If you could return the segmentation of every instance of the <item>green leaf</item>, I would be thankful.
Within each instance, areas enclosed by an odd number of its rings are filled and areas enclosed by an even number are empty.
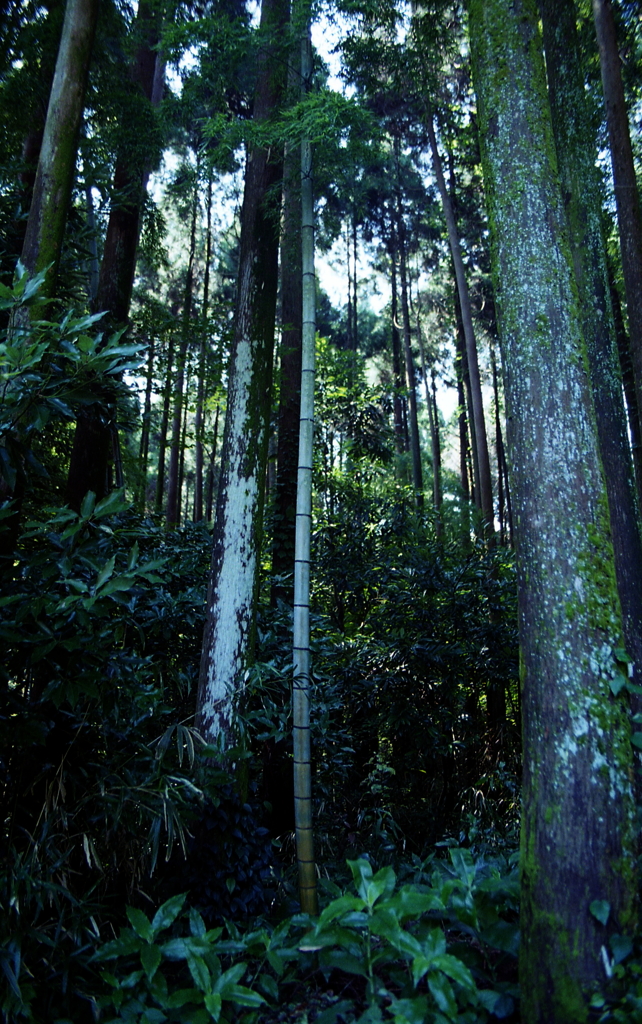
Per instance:
[[[372,907],[379,898],[389,896],[394,890],[396,879],[394,870],[389,866],[381,869],[367,885],[367,894],[366,898],[368,905]]]
[[[128,930],[123,930],[121,936],[114,940],[109,941],[97,950],[92,959],[99,962],[133,954],[139,951],[141,947],[140,938],[135,934]]]
[[[244,974],[247,967],[246,963],[242,962],[234,965],[223,973],[216,981],[213,987],[213,991],[221,993],[223,998],[227,998],[226,992],[226,988],[236,984]]]
[[[231,1001],[238,1005],[252,1007],[257,1007],[265,1004],[265,998],[258,993],[245,986],[235,984],[227,987],[222,995],[224,999]]]
[[[610,937],[610,944],[613,954],[614,964],[619,964],[633,951],[633,942],[631,937],[615,934]]]
[[[142,965],[149,980],[151,980],[159,967],[161,962],[161,950],[156,944],[142,946],[140,952],[140,956]]]
[[[202,995],[199,989],[191,988],[180,989],[170,994],[167,998],[166,1003],[168,1009],[177,1009],[182,1007],[189,1002],[200,1002]]]
[[[590,903],[589,909],[591,913],[602,925],[606,925],[610,914],[610,903],[605,900],[595,900]]]
[[[141,910],[128,906],[126,909],[127,916],[134,930],[138,936],[147,942],[152,942],[154,937],[152,927],[150,922],[146,916]]]
[[[131,503],[126,498],[124,488],[112,492],[99,502],[94,509],[94,514],[95,518],[99,518],[120,512],[129,507]]]
[[[455,982],[465,988],[474,991],[476,986],[469,969],[457,958],[449,954],[442,954],[436,956],[433,961],[433,967],[448,975]]]
[[[323,926],[341,916],[349,911],[360,911],[364,909],[366,904],[363,899],[347,894],[332,901],[322,912],[318,920],[317,930],[323,928]]]
[[[616,696],[620,693],[622,689],[626,687],[627,683],[627,679],[619,670],[610,681],[609,686],[612,694]]]
[[[367,902],[368,885],[372,880],[372,868],[370,862],[364,858],[356,860],[347,860],[347,863],[351,870],[355,886],[360,897]]]
[[[81,504],[81,508],[80,512],[82,518],[86,519],[90,517],[94,509],[96,496],[94,492],[88,491],[85,495]]]
[[[452,1020],[457,1020],[457,1006],[453,990],[451,985],[447,978],[441,973],[429,974],[427,981],[429,989],[439,1009],[444,1013]]]
[[[444,904],[436,892],[418,892],[413,886],[405,886],[388,900],[386,906],[393,910],[400,921],[413,917],[418,917],[424,913],[434,910],[444,910]]]
[[[135,582],[135,577],[127,575],[120,575],[111,579],[102,587],[98,596],[105,597],[117,592],[125,592],[131,589]]]
[[[458,876],[465,884],[470,889],[475,879],[476,871],[476,867],[471,853],[468,849],[457,848],[448,850],[452,864]]]
[[[642,732],[637,732],[632,734],[631,739],[631,743],[636,747],[642,750]]]
[[[424,1024],[429,1019],[428,1010],[428,1002],[426,996],[420,996],[413,998],[395,999],[391,1007],[394,1017],[395,1024]]]
[[[203,958],[195,954],[188,950],[186,958],[189,969],[195,984],[202,992],[207,993],[212,989],[210,972]]]
[[[205,997],[205,1005],[213,1020],[218,1021],[220,1016],[222,1005],[222,999],[219,993],[215,992],[216,993],[208,993]]]
[[[367,978],[368,974],[362,961],[352,954],[342,949],[324,949],[319,954],[319,962],[321,967],[334,968],[345,971],[345,972]]]
[[[277,1002],[279,998],[279,990],[277,981],[270,975],[265,974],[260,976],[257,983],[260,986],[270,999]]]
[[[115,562],[115,556],[112,556],[105,564],[99,573],[96,582],[96,591],[113,575],[113,573]]]
[[[164,903],[157,911],[152,921],[152,928],[155,934],[169,927],[176,919],[179,915],[185,902],[187,894],[183,893],[172,897]]]

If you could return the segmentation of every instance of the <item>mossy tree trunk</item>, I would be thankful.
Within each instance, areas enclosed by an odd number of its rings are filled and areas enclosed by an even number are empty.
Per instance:
[[[470,0],[470,36],[503,356],[518,571],[524,763],[522,835],[520,981],[524,1024],[577,1024],[588,1019],[588,1003],[594,986],[607,981],[603,954],[612,933],[630,934],[636,924],[635,812],[631,786],[632,759],[626,698],[618,689],[623,681],[616,653],[623,641],[607,506],[578,308],[578,300],[558,176],[535,0]],[[590,910],[595,900],[610,908],[606,926]]]
[[[596,159],[596,146],[586,99],[573,0],[538,0],[542,19],[553,127],[575,272],[579,293],[582,328],[587,351],[601,457],[604,468],[614,549],[616,574],[627,650],[637,667],[635,683],[642,681],[642,548],[618,354],[601,223],[601,201]]]
[[[99,0],[68,0],[49,101],[46,120],[21,258],[22,262],[31,275],[48,268],[43,295],[53,296],[74,175],[79,131],[84,105],[86,86],[95,33]]]
[[[234,708],[251,648],[260,545],[269,420],[271,404],[274,333],[278,270],[280,186],[282,178],[282,153],[253,144],[248,151],[241,222],[240,261],[225,424],[213,544],[212,560],[197,702],[197,726],[208,740],[227,746],[233,733]],[[286,0],[262,0],[260,31],[263,38],[252,117],[258,124],[266,121],[279,108],[284,88],[284,39],[289,10]]]

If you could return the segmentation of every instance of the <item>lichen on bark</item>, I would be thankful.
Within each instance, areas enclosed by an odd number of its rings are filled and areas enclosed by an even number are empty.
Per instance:
[[[615,651],[622,640],[622,621],[616,586],[607,504],[589,387],[587,355],[581,330],[579,300],[566,228],[534,0],[471,0],[469,7],[473,71],[478,107],[485,189],[493,242],[493,261],[504,362],[508,413],[507,429],[516,524],[523,693],[524,765],[522,836],[522,941],[520,968],[524,1024],[561,1024],[586,1020],[592,987],[605,977],[601,950],[611,931],[630,931],[635,915],[634,807],[631,788],[632,759],[626,703],[611,687],[618,669]],[[607,901],[612,909],[606,928],[591,915],[590,903],[597,899]]]

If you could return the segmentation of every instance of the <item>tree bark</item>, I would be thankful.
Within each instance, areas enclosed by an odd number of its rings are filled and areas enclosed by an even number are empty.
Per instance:
[[[516,537],[523,692],[523,779],[520,978],[523,1024],[569,1024],[588,1020],[588,1005],[597,980],[606,983],[603,953],[611,933],[631,934],[636,924],[635,810],[631,786],[632,761],[628,712],[616,653],[623,640],[608,517],[574,278],[557,169],[535,0],[470,0],[471,48],[503,354]],[[590,909],[595,900],[610,905],[606,926],[597,920]]]
[[[456,221],[452,204],[445,180],[434,129],[432,115],[429,111],[426,123],[432,158],[446,224],[453,263],[461,312],[470,382],[471,408],[471,419],[474,424],[477,459],[479,470],[479,503],[484,523],[485,534],[490,540],[494,533],[494,515],[491,474],[476,343],[472,317],[472,312]]]
[[[120,153],[117,158],[113,186],[114,199],[112,203],[99,275],[97,292],[93,305],[95,311],[108,311],[106,322],[112,328],[123,327],[128,320],[134,277],[140,225],[140,218],[149,171],[149,148],[142,145],[143,156],[133,160],[129,151]],[[108,489],[109,442],[101,435],[118,431],[113,417],[115,410],[97,402],[85,407],[78,416],[67,480],[67,499],[72,507],[78,509],[87,490],[96,490],[97,499],[103,497]],[[133,31],[140,34],[140,42],[129,70],[132,86],[147,109],[160,103],[164,78],[164,62],[156,48],[160,37],[161,13],[147,0],[140,1]]]
[[[398,229],[402,307],[402,316],[407,390],[408,396],[410,447],[413,485],[416,506],[419,511],[423,510],[424,501],[423,488],[423,477],[417,411],[415,368],[411,345],[411,333],[406,260],[405,229],[402,219],[400,210],[398,210]]]
[[[47,270],[42,297],[52,297],[54,291],[74,176],[78,139],[98,13],[98,0],[68,0],[53,81],[21,258],[23,264],[31,275]]]
[[[614,19],[610,0],[592,0],[593,11],[596,30],[610,147],[626,300],[629,324],[629,334],[638,408],[642,410],[642,220],[640,212],[640,202],[633,158]]]
[[[604,467],[619,597],[621,602],[626,647],[636,666],[635,683],[642,683],[642,548],[634,479],[623,399],[614,320],[611,306],[605,248],[602,235],[600,189],[595,162],[596,146],[586,99],[573,0],[538,0],[542,19],[553,127],[579,297],[582,329],[587,351],[601,458]],[[637,713],[640,709],[640,701],[634,698],[632,705]]]
[[[167,354],[167,364],[165,382],[163,390],[163,403],[159,433],[159,447],[158,464],[154,510],[156,514],[160,515],[162,511],[165,486],[165,462],[167,446],[167,435],[171,402],[172,381],[174,368],[173,363],[174,359],[175,337],[173,331],[170,335]]]
[[[147,477],[151,420],[151,399],[152,395],[155,347],[155,340],[153,336],[149,339],[145,397],[141,428],[141,433],[139,453],[139,460],[140,482],[137,503],[140,512],[145,512],[147,489]]]
[[[291,146],[286,149],[284,168],[283,221],[281,244],[282,333],[280,355],[280,377],[277,444],[277,471],[274,507],[274,534],[272,558],[272,574],[280,579],[272,585],[271,599],[273,603],[279,598],[291,602],[293,598],[293,583],[285,584],[283,578],[292,574],[294,569],[299,427],[301,390],[302,282],[301,271],[301,161],[300,146]],[[297,46],[297,65],[292,64],[289,71],[288,92],[292,99],[300,97],[300,46]]]
[[[318,912],[312,824],[310,717],[310,575],[314,415],[315,353],[316,316],[315,299],[316,288],[314,262],[314,215],[312,177],[312,155],[310,142],[305,138],[301,145],[301,267],[302,271],[301,394],[297,489],[294,583],[293,660],[293,729],[295,829],[301,910],[315,916]],[[308,88],[312,70],[311,44],[307,25],[301,47],[301,76],[304,89]]]
[[[220,478],[197,705],[197,726],[205,737],[225,749],[232,737],[235,702],[243,684],[244,671],[252,649],[253,623],[259,559],[271,391],[278,264],[279,210],[275,197],[282,179],[282,157],[272,151],[253,144],[248,153],[241,223],[240,264]],[[260,31],[263,37],[254,105],[254,120],[261,125],[279,108],[284,86],[282,39],[288,15],[286,0],[263,0]]]
[[[433,479],[433,506],[434,512],[435,534],[438,541],[443,538],[442,500],[441,477],[441,458],[439,428],[436,404],[434,396],[435,386],[433,376],[433,391],[431,392],[428,380],[426,361],[420,319],[419,309],[417,306],[417,334],[420,353],[422,373],[429,419],[431,439],[431,452]]]
[[[166,511],[166,527],[172,530],[180,521],[181,482],[180,464],[183,447],[181,443],[185,384],[185,374],[190,335],[190,327],[193,299],[193,287],[197,216],[199,207],[198,198],[198,187],[199,177],[197,160],[192,209],[188,263],[184,295],[182,319],[182,337],[180,345],[174,394],[174,402],[168,478],[168,491]]]
[[[208,338],[207,333],[209,297],[210,268],[212,252],[212,204],[213,170],[209,171],[206,204],[207,216],[205,265],[203,289],[202,328],[199,352],[197,398],[194,426],[195,440],[195,473],[193,521],[199,523],[203,518],[203,488],[204,446],[203,441],[205,414],[204,409],[206,389],[206,375]]]

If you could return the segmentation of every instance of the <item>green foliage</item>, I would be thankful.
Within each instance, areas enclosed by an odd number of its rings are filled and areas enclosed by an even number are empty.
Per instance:
[[[226,939],[220,927],[208,932],[199,913],[183,911],[184,895],[168,900],[151,919],[133,907],[127,909],[130,926],[98,950],[94,961],[111,965],[101,976],[108,990],[98,1002],[117,1011],[112,1020],[153,1021],[261,1020],[260,1013],[245,1010],[301,993],[308,1007],[320,991],[329,991],[329,1005],[318,1019],[329,1024],[340,1019],[365,1022],[394,1021],[398,1024],[446,1024],[452,1022],[482,1024],[490,1018],[505,1019],[513,1013],[517,991],[514,982],[498,976],[513,974],[518,935],[516,921],[517,882],[515,869],[474,861],[468,850],[452,849],[449,861],[417,866],[417,881],[399,886],[390,866],[374,872],[368,859],[349,861],[354,890],[342,892],[333,882],[325,885],[333,897],[316,919],[297,913],[274,927],[265,924],[243,932],[228,922]],[[253,978],[251,988],[237,984],[244,974]],[[334,997],[332,985],[341,987],[342,998]]]
[[[0,472],[10,493],[14,490],[18,476],[30,472],[42,475],[43,468],[33,453],[33,440],[55,420],[73,420],[79,408],[97,401],[108,404],[127,399],[128,391],[121,379],[124,372],[136,370],[140,364],[140,346],[122,343],[122,331],[108,337],[94,332],[102,314],[76,317],[69,311],[58,321],[32,320],[27,328],[14,327],[0,346]],[[13,288],[0,284],[0,309],[15,317],[38,302],[45,273],[29,278],[19,262]]]
[[[222,928],[207,931],[200,915],[194,910],[182,914],[182,920],[189,919],[189,934],[160,935],[169,930],[182,913],[185,894],[173,897],[162,905],[151,920],[140,910],[128,906],[127,913],[131,927],[121,929],[119,937],[101,947],[93,958],[100,963],[115,961],[112,970],[102,970],[102,979],[109,987],[109,993],[98,1000],[101,1009],[109,1011],[105,1018],[106,1023],[119,1021],[144,1022],[180,1021],[186,1024],[204,1024],[208,1021],[227,1021],[232,1007],[259,1007],[265,1000],[259,993],[239,983],[248,968],[244,962],[237,962],[226,970],[222,970],[218,941]],[[176,965],[184,969],[177,975]]]
[[[12,580],[6,581],[0,601],[0,632],[4,653],[0,676],[0,800],[3,821],[2,848],[0,955],[7,966],[0,982],[2,1004],[7,1018],[46,1021],[78,1013],[95,986],[89,958],[106,922],[119,917],[123,903],[140,886],[150,886],[156,865],[187,842],[187,826],[206,783],[216,791],[217,774],[197,772],[200,738],[184,720],[190,713],[202,631],[207,535],[201,528],[166,536],[157,526],[133,516],[120,492],[98,503],[88,494],[78,515],[65,508],[26,525]]]

